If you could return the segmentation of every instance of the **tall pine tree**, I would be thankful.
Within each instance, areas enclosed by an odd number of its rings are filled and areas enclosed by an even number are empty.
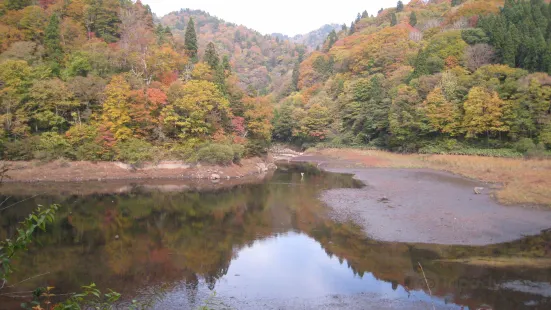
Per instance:
[[[402,12],[404,8],[404,5],[402,1],[398,1],[397,6],[397,12]]]
[[[298,91],[299,73],[300,68],[300,64],[297,60],[293,69],[292,76],[291,90],[294,91]]]
[[[60,23],[58,15],[54,13],[51,17],[49,22],[45,30],[44,39],[44,43],[48,57],[49,58],[54,61],[58,61],[62,59],[63,53],[60,41],[60,28],[59,30]]]
[[[206,48],[205,53],[203,60],[214,70],[218,68],[220,61],[219,57],[214,44],[212,43],[214,42],[209,42]]]
[[[331,49],[334,44],[338,39],[338,37],[334,29],[328,36],[326,40],[327,42],[327,51]]]
[[[396,26],[397,24],[397,17],[395,13],[392,13],[391,16],[391,26]]]
[[[417,19],[415,11],[414,13],[413,11],[410,15],[409,24],[412,26],[416,26],[417,22]]]
[[[197,61],[198,49],[197,35],[195,29],[193,18],[190,18],[185,33],[185,39],[184,44],[187,55],[195,62]]]
[[[352,21],[349,31],[350,36],[351,34],[355,33],[356,29],[355,27],[355,23],[353,22]]]

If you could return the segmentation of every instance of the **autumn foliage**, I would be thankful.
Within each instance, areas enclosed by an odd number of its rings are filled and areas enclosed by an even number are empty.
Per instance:
[[[542,0],[527,1],[479,0],[451,1],[419,1],[410,2],[404,6],[379,11],[378,16],[359,13],[351,28],[337,32],[337,39],[329,49],[312,52],[300,65],[298,91],[282,99],[274,119],[274,139],[303,144],[322,142],[331,145],[348,145],[374,147],[406,152],[460,153],[465,149],[485,149],[486,154],[497,154],[503,149],[505,154],[542,154],[551,149],[551,120],[549,113],[551,106],[551,61],[548,30],[550,21],[551,5]],[[335,39],[328,36],[328,42]]]
[[[228,59],[219,54],[214,45],[211,55],[203,63],[201,56],[191,59],[181,41],[174,37],[172,28],[154,23],[150,8],[139,1],[135,3],[115,0],[44,0],[35,5],[26,2],[16,7],[0,6],[0,91],[1,149],[6,159],[53,159],[61,157],[83,160],[150,160],[155,156],[195,161],[198,156],[191,156],[201,150],[222,150],[227,148],[220,146],[209,147],[211,143],[222,145],[237,143],[257,152],[264,153],[271,138],[271,99],[247,96]],[[193,36],[193,22],[190,20],[188,33]],[[251,46],[251,51],[263,53]]]

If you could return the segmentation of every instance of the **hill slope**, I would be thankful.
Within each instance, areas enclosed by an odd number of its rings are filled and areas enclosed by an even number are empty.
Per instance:
[[[330,33],[334,30],[337,31],[343,27],[341,25],[333,24],[326,24],[318,29],[310,32],[306,34],[301,34],[291,37],[283,34],[277,33],[273,33],[272,36],[277,37],[282,40],[288,40],[297,44],[305,45],[310,51],[314,50],[318,47],[322,46]]]
[[[162,17],[161,24],[170,27],[175,38],[183,40],[186,26],[191,17],[195,20],[199,43],[199,55],[203,54],[208,43],[213,41],[220,55],[229,57],[232,65],[239,78],[241,87],[257,90],[262,94],[274,93],[279,94],[287,92],[291,83],[292,70],[300,52],[304,53],[304,48],[298,44],[271,36],[266,36],[243,26],[226,22],[205,12],[197,10],[182,9]]]
[[[475,152],[472,148],[509,149],[488,151],[484,154],[507,154],[513,156],[526,152],[539,153],[551,147],[551,77],[546,73],[551,73],[551,9],[548,1],[458,0],[439,0],[431,1],[413,0],[408,5],[380,11],[377,17],[366,16],[356,20],[350,31],[340,31],[334,39],[327,40],[322,50],[311,54],[301,63],[297,84],[299,91],[282,100],[282,107],[277,111],[274,126],[274,139],[307,143],[328,142],[332,144],[363,145],[406,151],[464,153]]]

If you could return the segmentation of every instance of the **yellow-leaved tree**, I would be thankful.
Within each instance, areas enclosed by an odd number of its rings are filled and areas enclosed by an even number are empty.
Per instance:
[[[184,139],[198,138],[204,140],[209,139],[207,138],[230,121],[232,116],[228,101],[219,90],[217,86],[211,82],[203,80],[193,80],[181,85],[176,85],[179,89],[174,91],[175,95],[169,99],[173,100],[163,109],[161,117],[166,128],[167,126],[168,131],[175,132],[178,137]]]
[[[131,87],[121,75],[115,75],[104,91],[105,99],[102,108],[102,123],[114,136],[116,140],[124,140],[130,138],[132,135],[132,131],[129,127],[131,122],[130,113],[130,104],[129,99]]]
[[[467,137],[473,138],[484,133],[488,137],[492,134],[499,132],[504,132],[508,130],[508,126],[504,123],[503,118],[504,112],[507,107],[506,102],[499,98],[498,94],[494,91],[490,91],[481,87],[473,87],[469,92],[467,101],[464,102],[464,107],[465,113],[463,123],[464,128],[467,133]]]
[[[425,112],[431,126],[434,131],[439,131],[443,133],[447,133],[453,136],[459,134],[460,124],[460,112],[457,106],[447,100],[441,88],[437,87],[427,95],[426,101],[424,103]]]

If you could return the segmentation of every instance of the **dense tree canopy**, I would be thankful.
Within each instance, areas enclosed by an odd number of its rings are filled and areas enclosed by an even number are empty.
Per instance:
[[[251,155],[265,152],[271,140],[301,144],[326,143],[369,146],[403,151],[450,152],[476,148],[510,149],[537,152],[551,148],[551,36],[551,5],[542,0],[520,1],[511,0],[414,1],[381,11],[376,17],[361,12],[349,27],[326,27],[318,49],[300,45],[282,35],[266,36],[197,11],[183,10],[162,17],[163,24],[156,23],[149,7],[139,2],[111,0],[55,0],[36,3],[28,1],[4,1],[0,12],[0,150],[6,159],[51,159],[60,158],[96,160],[152,159],[154,151],[161,156],[188,160],[194,152],[228,151],[227,146],[237,144]]]
[[[325,50],[311,54],[300,64],[299,91],[282,100],[280,108],[275,111],[273,139],[301,143],[309,142],[308,132],[327,144],[364,145],[403,151],[442,152],[460,152],[477,148],[509,149],[535,152],[550,149],[551,125],[551,78],[549,74],[549,34],[551,7],[546,1],[494,1],[468,0],[464,1],[412,1],[408,4],[380,11],[377,17],[364,16],[354,22],[354,31],[337,33],[338,40]],[[325,130],[321,136],[318,127],[303,123],[308,115],[314,115]],[[533,145],[529,151],[524,145]]]
[[[0,37],[0,150],[7,159],[55,159],[60,157],[83,160],[151,160],[156,152],[167,158],[192,159],[195,152],[203,149],[203,154],[225,150],[221,145],[239,144],[251,154],[264,153],[271,138],[271,98],[264,98],[256,104],[239,86],[227,54],[220,55],[216,45],[211,43],[202,57],[204,62],[199,61],[199,43],[193,19],[189,19],[184,43],[175,39],[169,28],[154,23],[151,10],[139,2],[108,0],[78,0],[70,1],[54,0],[37,6],[21,1],[8,2],[0,17],[0,29],[6,30]]]

